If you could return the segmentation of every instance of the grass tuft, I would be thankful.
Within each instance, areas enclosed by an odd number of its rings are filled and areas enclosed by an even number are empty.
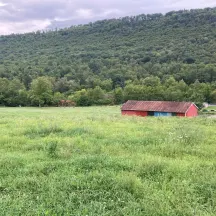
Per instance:
[[[45,147],[45,150],[48,156],[52,158],[57,157],[57,152],[58,148],[57,150],[58,144],[59,143],[55,140],[52,140],[48,142]]]

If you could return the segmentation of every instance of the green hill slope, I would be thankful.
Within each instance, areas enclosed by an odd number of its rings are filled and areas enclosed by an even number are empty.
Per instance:
[[[78,73],[76,64],[88,66],[89,72],[96,74],[100,74],[105,70],[110,68],[114,69],[118,68],[120,64],[130,68],[137,66],[144,65],[147,61],[155,65],[159,63],[161,67],[165,64],[178,63],[182,68],[185,64],[196,63],[196,65],[205,64],[216,64],[216,9],[215,9],[194,10],[188,11],[170,12],[163,16],[163,14],[143,15],[118,19],[99,21],[91,24],[45,33],[31,33],[20,35],[0,36],[0,44],[1,76],[6,75],[10,77],[19,75],[20,70],[25,69],[30,65],[32,70],[28,69],[28,73],[36,77],[39,70],[43,75],[63,76],[69,73],[61,68],[66,66]],[[212,81],[210,78],[206,81]],[[159,71],[163,74],[163,70]]]
[[[216,8],[206,8],[197,10],[170,12],[164,15],[160,14],[146,15],[99,21],[97,22],[73,27],[56,31],[30,33],[17,35],[0,36],[0,77],[9,79],[18,78],[28,89],[32,80],[40,76],[47,76],[54,77],[55,81],[64,78],[68,82],[74,83],[71,91],[78,90],[84,88],[92,88],[97,86],[97,82],[110,82],[113,88],[119,86],[124,88],[128,80],[136,81],[151,76],[156,76],[164,80],[171,75],[178,81],[183,79],[187,84],[191,84],[198,80],[201,82],[216,82]],[[67,92],[68,88],[62,90],[61,92]]]

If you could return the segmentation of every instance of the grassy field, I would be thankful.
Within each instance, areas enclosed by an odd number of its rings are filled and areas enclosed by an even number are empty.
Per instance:
[[[216,110],[216,106],[210,106],[206,108],[206,110],[211,111],[212,110]]]
[[[198,216],[216,215],[216,119],[200,117],[192,119],[180,118],[155,118],[121,117],[119,107],[91,107],[87,108],[0,108],[0,215],[6,216],[27,215],[55,215],[122,216],[129,215],[134,216],[138,215],[157,216]]]
[[[216,106],[210,106],[206,108],[203,108],[200,113],[200,115],[212,115],[212,117],[216,117]]]

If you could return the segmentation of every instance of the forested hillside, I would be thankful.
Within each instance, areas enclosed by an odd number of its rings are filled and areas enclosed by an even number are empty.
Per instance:
[[[46,32],[38,31],[38,32],[16,35],[0,36],[0,104],[13,106],[18,105],[55,105],[59,99],[68,98],[75,100],[80,105],[123,103],[124,100],[131,99],[162,100],[191,100],[198,103],[205,101],[210,102],[216,102],[216,7],[196,10],[171,12],[164,15],[160,14],[145,15],[100,21],[65,29]]]

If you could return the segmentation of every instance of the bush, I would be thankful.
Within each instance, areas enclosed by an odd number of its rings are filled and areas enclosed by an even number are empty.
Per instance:
[[[48,156],[54,158],[52,157],[57,157],[57,150],[58,142],[56,140],[52,140],[54,141],[50,141],[47,145],[46,147],[46,151],[48,155]]]

